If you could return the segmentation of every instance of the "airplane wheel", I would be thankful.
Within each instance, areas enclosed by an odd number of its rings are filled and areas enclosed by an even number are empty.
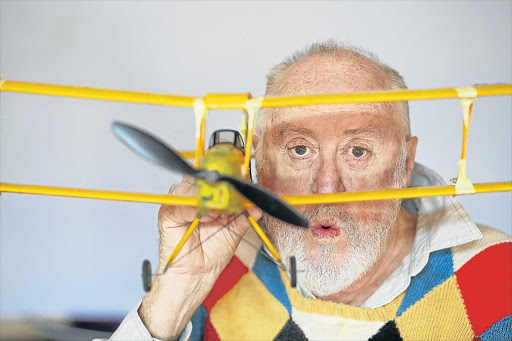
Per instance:
[[[290,257],[290,269],[291,281],[291,285],[292,287],[296,287],[297,283],[297,279],[296,264],[296,260],[294,256]]]
[[[142,273],[143,287],[146,292],[147,292],[151,289],[152,277],[152,273],[151,264],[149,260],[144,260],[142,266]]]

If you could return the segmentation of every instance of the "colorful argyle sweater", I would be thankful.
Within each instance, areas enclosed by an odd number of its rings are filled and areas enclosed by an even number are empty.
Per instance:
[[[192,319],[193,329],[190,340],[398,340],[512,340],[512,242],[508,236],[489,228],[481,228],[484,237],[480,240],[431,253],[427,264],[423,270],[413,278],[407,290],[386,305],[374,309],[357,307],[304,297],[296,289],[291,287],[288,277],[260,252],[251,255],[235,256],[223,272],[209,294]]]

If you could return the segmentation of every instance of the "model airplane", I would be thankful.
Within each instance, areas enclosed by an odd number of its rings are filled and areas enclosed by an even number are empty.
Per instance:
[[[242,136],[235,130],[218,130],[213,133],[207,150],[201,161],[198,169],[192,167],[179,156],[177,152],[154,136],[135,127],[124,123],[114,122],[113,131],[117,138],[135,153],[147,161],[160,165],[168,170],[193,177],[197,179],[198,216],[194,220],[168,259],[163,272],[172,264],[179,252],[199,223],[199,218],[210,212],[226,215],[244,213],[253,227],[272,254],[276,262],[281,263],[281,258],[254,218],[248,214],[244,207],[244,197],[268,214],[287,223],[306,228],[308,227],[308,221],[292,207],[271,192],[243,180],[242,168],[244,159],[244,149]],[[143,261],[143,277],[145,290],[149,288],[151,270],[149,261]],[[295,270],[291,277],[296,278]],[[294,259],[289,262],[295,264]]]

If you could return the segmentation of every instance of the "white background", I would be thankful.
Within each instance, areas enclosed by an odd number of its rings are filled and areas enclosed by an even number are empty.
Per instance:
[[[512,6],[510,1],[392,2],[162,2],[1,1],[1,75],[3,79],[200,96],[210,92],[250,92],[256,96],[263,95],[266,71],[297,49],[313,42],[334,38],[371,50],[403,74],[410,88],[450,87],[480,83],[512,82],[511,59]],[[149,258],[156,264],[158,239],[156,230],[158,205],[10,194],[1,196],[0,263],[0,313],[3,318],[29,314],[124,314],[143,296],[140,271],[142,259]],[[164,193],[181,178],[140,160],[117,141],[109,131],[114,118],[136,124],[162,137],[178,149],[193,149],[193,117],[191,109],[8,93],[1,93],[0,181],[4,182],[157,193]],[[511,97],[480,98],[475,105],[469,141],[468,174],[473,182],[511,180]],[[420,139],[417,160],[435,169],[447,180],[456,176],[461,142],[462,113],[457,100],[411,102],[412,131]],[[511,233],[511,193],[501,193],[460,198],[475,220]],[[212,112],[208,121],[208,132],[220,127],[239,128],[239,112]]]

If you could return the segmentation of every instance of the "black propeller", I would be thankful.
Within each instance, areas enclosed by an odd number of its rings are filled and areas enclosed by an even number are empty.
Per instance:
[[[157,138],[148,133],[127,124],[118,122],[113,122],[113,133],[131,150],[146,160],[164,167],[169,170],[179,173],[188,175],[212,183],[219,181],[225,181],[232,185],[235,189],[261,209],[272,216],[288,223],[303,227],[308,227],[308,221],[292,207],[287,204],[277,196],[266,190],[257,186],[235,178],[221,174],[215,171],[199,170],[192,167],[185,161],[171,148]]]

